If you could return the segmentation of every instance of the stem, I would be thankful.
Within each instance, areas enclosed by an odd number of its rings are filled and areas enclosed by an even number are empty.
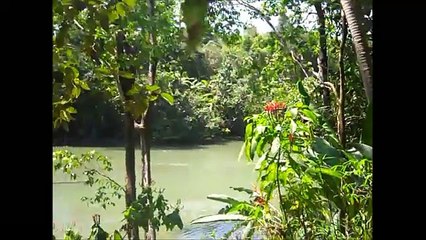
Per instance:
[[[116,185],[117,186],[124,192],[126,192],[125,188],[118,183],[114,180],[112,179],[108,176],[102,173],[95,169],[92,169],[86,168],[87,170],[91,170],[95,172],[99,175],[105,178]]]
[[[280,159],[281,151],[279,148],[278,152],[277,167],[276,176],[277,186],[279,198],[280,209],[284,215],[286,222],[287,220],[287,216],[286,218],[285,212],[282,201],[282,195],[281,191],[279,175],[280,167]]]

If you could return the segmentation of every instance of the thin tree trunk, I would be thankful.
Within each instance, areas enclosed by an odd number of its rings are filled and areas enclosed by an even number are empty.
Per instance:
[[[368,50],[368,46],[366,38],[366,34],[362,31],[360,17],[358,16],[359,12],[357,8],[354,0],[340,0],[341,4],[347,20],[348,26],[352,35],[354,45],[357,56],[358,61],[362,79],[368,102],[372,102],[373,87],[372,68],[372,58]]]
[[[342,37],[340,46],[339,61],[339,72],[340,76],[339,87],[339,99],[338,122],[338,132],[340,143],[341,143],[344,148],[346,143],[345,126],[345,121],[344,112],[345,100],[344,96],[345,88],[345,79],[344,58],[344,54],[347,36],[347,24],[345,16],[344,11],[341,11],[342,17],[341,16],[342,26]]]
[[[124,128],[125,128],[125,139],[126,143],[125,150],[126,183],[125,199],[126,203],[126,208],[130,207],[131,203],[136,200],[135,169],[135,154],[134,131],[134,120],[130,112],[125,110]],[[134,79],[129,79],[121,77],[117,75],[117,85],[121,100],[122,98],[123,105],[128,98],[126,94],[127,92],[132,86],[134,82]],[[117,57],[123,54],[124,44],[125,37],[123,32],[118,32],[116,37],[117,47]],[[129,222],[128,223],[127,234],[129,239],[139,240],[139,231],[138,227],[134,226]]]
[[[152,193],[151,186],[152,179],[151,176],[151,164],[150,152],[152,136],[152,128],[151,130],[153,111],[153,105],[150,101],[146,114],[142,117],[142,121],[143,127],[140,132],[140,139],[142,158],[142,183],[144,188],[148,188],[150,193]],[[155,84],[157,61],[155,56],[150,56],[148,74],[148,84],[151,85]],[[148,230],[145,234],[145,239],[150,240],[156,240],[156,233],[155,229],[153,225],[152,219],[148,219]],[[155,0],[147,0],[148,14],[149,18],[152,20],[151,23],[154,23],[153,19],[155,6]],[[156,45],[155,27],[151,24],[151,30],[149,34],[151,49],[155,49]],[[149,198],[149,207],[153,210],[153,205],[152,198]]]
[[[326,32],[325,19],[324,12],[321,5],[322,2],[316,2],[315,1],[314,6],[316,10],[318,18],[319,29],[318,29],[320,36],[319,43],[320,47],[319,58],[318,56],[319,74],[320,80],[322,84],[328,81],[328,58],[327,51]],[[327,108],[327,110],[330,110],[330,92],[328,88],[327,87],[323,87],[323,100],[324,104]]]

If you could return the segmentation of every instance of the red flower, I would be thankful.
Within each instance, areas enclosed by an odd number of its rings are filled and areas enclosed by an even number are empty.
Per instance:
[[[268,102],[264,107],[264,110],[268,112],[274,112],[278,110],[282,110],[286,108],[286,106],[285,102],[281,102],[271,101],[272,102]]]

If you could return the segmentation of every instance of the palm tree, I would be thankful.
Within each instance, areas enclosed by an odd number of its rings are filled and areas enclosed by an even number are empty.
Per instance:
[[[361,74],[362,79],[368,102],[372,103],[372,91],[373,87],[372,68],[372,58],[368,50],[368,46],[366,38],[366,34],[362,30],[361,22],[359,16],[359,10],[356,4],[356,0],[340,0],[343,10],[344,11],[353,40]]]

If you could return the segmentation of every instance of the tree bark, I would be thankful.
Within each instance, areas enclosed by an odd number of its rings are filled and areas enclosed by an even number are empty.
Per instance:
[[[324,11],[322,8],[321,3],[323,2],[316,2],[315,1],[314,6],[316,10],[318,18],[319,29],[318,29],[320,36],[319,43],[320,47],[319,58],[318,56],[319,74],[320,80],[322,84],[328,81],[328,57],[327,52],[326,31]],[[330,92],[328,88],[327,87],[323,87],[323,97],[324,107],[325,105],[329,111],[330,109]]]
[[[141,123],[143,127],[140,131],[140,139],[142,159],[142,183],[144,188],[150,189],[149,193],[152,193],[151,186],[152,181],[151,174],[151,164],[150,152],[152,136],[152,131],[151,127],[152,123],[153,105],[150,101],[146,114],[142,116]],[[147,84],[151,85],[155,84],[157,63],[156,56],[150,55],[149,63],[148,76]],[[156,240],[156,233],[155,229],[153,225],[152,219],[148,219],[148,230],[145,234],[145,239],[150,240]],[[150,23],[154,23],[153,18],[155,11],[155,0],[147,0],[148,15],[152,22]],[[152,49],[156,48],[156,43],[155,28],[154,24],[151,24],[151,29],[149,35],[150,44]],[[153,205],[152,198],[149,198],[149,205],[152,212],[154,207]]]
[[[125,148],[125,157],[126,177],[125,198],[126,204],[126,208],[130,207],[131,203],[136,200],[135,169],[135,154],[134,131],[134,121],[133,117],[129,111],[125,110],[124,128],[126,145]],[[124,78],[117,75],[117,85],[123,104],[125,104],[125,101],[129,99],[126,93],[130,90],[135,80],[131,79]],[[124,33],[120,31],[116,34],[117,52],[117,58],[124,53],[124,42],[125,38]],[[133,226],[133,224],[128,221],[127,234],[129,239],[139,240],[139,230],[137,226]]]
[[[357,56],[358,61],[362,79],[368,102],[372,102],[373,94],[373,81],[372,74],[373,76],[372,62],[372,58],[368,50],[368,46],[366,38],[366,34],[362,30],[361,23],[359,15],[359,11],[356,4],[355,0],[340,0],[348,25],[350,31],[352,35],[354,45]]]
[[[339,60],[339,73],[340,77],[339,84],[339,98],[338,121],[338,126],[337,126],[340,143],[341,143],[344,148],[346,143],[345,124],[344,112],[345,100],[344,96],[345,88],[345,79],[344,58],[344,54],[347,36],[347,24],[344,12],[343,11],[341,12],[342,16],[341,18],[342,24],[342,37],[340,45]]]

